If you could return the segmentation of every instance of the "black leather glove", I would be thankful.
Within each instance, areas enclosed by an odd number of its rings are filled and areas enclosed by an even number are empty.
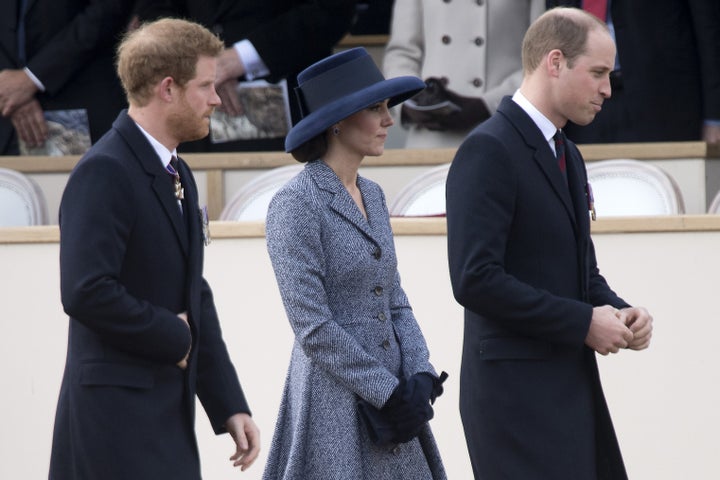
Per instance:
[[[406,125],[416,125],[430,130],[441,131],[466,131],[490,117],[490,113],[484,101],[480,98],[462,96],[446,88],[441,80],[435,77],[431,77],[426,80],[426,88],[403,104],[401,108],[401,124]]]

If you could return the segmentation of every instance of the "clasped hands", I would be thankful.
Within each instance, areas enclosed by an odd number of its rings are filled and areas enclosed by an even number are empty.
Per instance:
[[[10,119],[20,139],[30,147],[42,146],[48,135],[48,127],[39,102],[35,97],[37,87],[24,71],[19,69],[6,69],[0,71],[0,114]]]
[[[455,131],[464,132],[475,126],[490,117],[490,113],[483,99],[475,97],[469,97],[460,95],[451,90],[446,88],[442,80],[431,76],[426,81],[426,88],[412,98],[412,102],[405,102],[401,108],[401,124],[406,125],[413,125],[435,131]],[[421,108],[412,108],[413,103]]]
[[[617,309],[609,305],[598,307],[594,307],[589,330],[585,342],[590,348],[603,355],[615,353],[624,348],[635,350],[643,350],[649,346],[652,334],[652,326],[653,318],[644,307],[632,307]]]
[[[239,77],[245,76],[245,68],[237,53],[234,48],[226,48],[218,58],[215,83],[216,90],[221,100],[221,105],[218,110],[223,111],[231,116],[239,116],[244,114],[243,108],[238,98],[237,89],[239,82]]]
[[[442,384],[447,377],[447,373],[443,372],[439,378],[427,372],[413,374],[408,380],[402,379],[385,404],[379,411],[391,426],[394,433],[394,443],[405,443],[418,435],[425,424],[434,417],[434,412],[431,405],[443,392]]]

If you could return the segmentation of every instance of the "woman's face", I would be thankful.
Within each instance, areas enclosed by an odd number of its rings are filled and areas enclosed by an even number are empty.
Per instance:
[[[388,129],[394,123],[388,108],[388,100],[384,100],[368,107],[354,114],[338,123],[339,133],[335,138],[345,149],[362,157],[367,156],[380,156],[384,151],[384,145],[387,137]]]

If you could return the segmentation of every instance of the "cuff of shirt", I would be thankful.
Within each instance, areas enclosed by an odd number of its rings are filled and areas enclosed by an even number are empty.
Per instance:
[[[41,81],[29,70],[26,66],[23,70],[26,74],[41,92],[45,92],[45,88]]]
[[[234,44],[234,48],[245,68],[245,78],[249,81],[269,75],[269,70],[263,61],[255,48],[249,40],[245,39]]]

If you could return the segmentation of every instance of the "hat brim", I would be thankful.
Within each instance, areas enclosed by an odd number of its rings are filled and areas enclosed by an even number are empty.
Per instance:
[[[288,133],[285,140],[285,151],[290,152],[326,130],[336,123],[378,102],[389,99],[388,107],[392,107],[415,95],[425,87],[425,83],[420,78],[409,76],[402,76],[381,81],[359,91],[353,93],[326,105],[318,109],[299,121]]]

